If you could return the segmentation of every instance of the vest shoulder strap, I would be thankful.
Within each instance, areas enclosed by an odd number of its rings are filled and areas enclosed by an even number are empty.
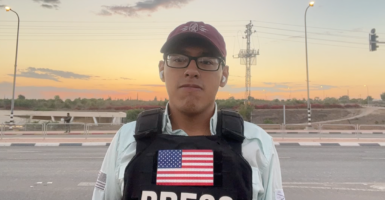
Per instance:
[[[245,138],[244,135],[244,121],[242,117],[237,112],[224,110],[220,110],[221,111],[218,111],[217,129],[216,127],[217,134],[220,134],[228,143],[233,149],[235,151],[241,155],[242,155],[242,143]]]
[[[149,143],[156,134],[162,134],[162,125],[163,115],[164,111],[162,109],[158,108],[159,109],[153,109],[144,111],[139,114],[137,118],[135,130],[135,134],[134,136],[137,142],[137,152],[139,152],[145,149]]]

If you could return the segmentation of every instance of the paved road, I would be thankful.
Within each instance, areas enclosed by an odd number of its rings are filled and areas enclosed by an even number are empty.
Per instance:
[[[352,200],[381,200],[385,194],[385,149],[381,147],[290,147],[278,146],[277,148],[280,156],[286,199],[299,200],[303,199],[322,200]],[[107,147],[0,147],[0,169],[1,173],[0,184],[1,200],[25,200],[36,199],[47,200],[90,199],[93,189],[91,185],[95,180]]]

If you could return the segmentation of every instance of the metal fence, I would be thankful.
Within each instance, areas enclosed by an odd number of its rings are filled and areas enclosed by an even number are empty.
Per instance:
[[[63,134],[71,132],[74,133],[86,133],[86,124],[84,123],[48,123],[46,124],[45,125],[45,134]]]
[[[29,123],[25,124],[16,124],[12,125],[8,124],[0,124],[0,134],[3,139],[4,134],[11,135],[28,134],[45,135],[58,135],[79,134],[86,135],[86,137],[91,134],[114,134],[125,124],[121,123],[117,124],[109,123],[100,123],[96,124],[92,123],[72,123],[68,124],[62,123],[45,123],[41,124],[35,123]],[[262,128],[268,132],[275,132],[288,133],[297,131],[303,133],[326,133],[330,131],[345,133],[359,134],[371,132],[374,133],[385,133],[385,125],[352,124],[328,124],[312,123],[312,129],[307,129],[307,124],[257,124]]]
[[[86,124],[86,129],[88,134],[91,131],[115,131],[115,132],[119,130],[124,124],[122,123],[117,124],[107,123],[100,123],[96,124]]]

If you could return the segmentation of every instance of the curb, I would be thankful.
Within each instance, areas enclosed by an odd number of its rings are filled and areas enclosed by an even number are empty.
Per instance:
[[[368,146],[385,147],[385,143],[365,143],[349,142],[331,143],[310,142],[300,142],[296,143],[284,142],[283,143],[275,142],[275,146],[329,146],[327,147],[334,146],[346,147],[345,146],[351,147],[354,146]]]
[[[385,134],[385,132],[356,132],[352,131],[346,132],[315,132],[300,132],[294,131],[292,132],[288,131],[284,132],[280,131],[267,131],[268,134]]]
[[[4,133],[1,135],[42,135],[40,136],[49,135],[59,135],[57,136],[64,135],[62,136],[67,135],[85,135],[83,136],[92,135],[115,135],[115,133],[90,133],[86,134],[82,133],[71,133],[67,134],[53,133],[41,134],[43,133]]]
[[[0,147],[19,146],[36,146],[34,147],[43,146],[56,146],[54,147],[63,146],[100,146],[110,146],[110,143],[96,142],[91,142],[87,143],[0,143]]]
[[[322,146],[331,147],[329,146],[349,147],[356,146],[354,147],[361,146],[385,147],[385,143],[362,143],[350,142],[330,143],[308,142],[274,142],[275,146]],[[0,147],[19,146],[33,146],[37,147],[48,146],[54,147],[63,146],[81,146],[85,147],[90,146],[94,147],[97,146],[110,146],[110,143],[96,142],[89,142],[87,143],[0,143]]]

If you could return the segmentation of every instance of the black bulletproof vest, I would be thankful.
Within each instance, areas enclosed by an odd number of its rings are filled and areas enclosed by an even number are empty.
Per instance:
[[[218,116],[217,127],[215,136],[181,136],[162,134],[162,125],[163,111],[159,109],[155,109],[142,112],[138,117],[136,125],[135,137],[137,144],[136,154],[126,167],[124,177],[124,185],[123,200],[181,200],[181,198],[192,194],[188,199],[207,200],[248,200],[252,200],[252,171],[250,166],[246,160],[242,156],[241,146],[244,139],[243,130],[244,132],[243,120],[238,113],[227,111],[219,111]],[[191,150],[198,149],[208,149],[213,150],[214,157],[213,166],[214,186],[168,186],[156,184],[158,153],[159,150],[175,150],[177,149]],[[162,194],[173,192],[172,198],[161,198]],[[148,197],[148,191],[153,195]]]

